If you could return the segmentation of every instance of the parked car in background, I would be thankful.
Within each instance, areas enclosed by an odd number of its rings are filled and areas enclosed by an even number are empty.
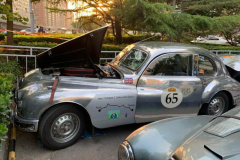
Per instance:
[[[190,41],[193,43],[197,43],[212,44],[225,45],[229,45],[229,42],[223,37],[216,36],[210,35],[206,37],[201,37],[200,35],[197,39],[196,37],[196,40]],[[233,42],[236,43],[237,45],[237,42]]]
[[[240,107],[237,107],[221,116],[214,117],[210,116],[199,116],[183,117],[171,118],[155,122],[140,128],[129,135],[123,143],[119,146],[118,153],[118,159],[121,160],[239,160],[240,158]]]
[[[31,33],[31,28],[26,28],[28,29],[24,29],[19,32]]]
[[[72,31],[66,31],[65,34],[72,34]]]
[[[59,33],[63,34],[67,32],[67,29],[65,28],[57,28],[56,32]]]
[[[99,55],[101,51],[102,42],[108,27],[103,27],[66,42],[37,55],[37,60],[39,68],[26,73],[19,86],[19,90],[16,91],[15,98],[17,106],[15,120],[15,124],[23,130],[31,132],[38,132],[44,145],[52,149],[59,149],[70,146],[77,141],[82,134],[86,126],[87,122],[91,122],[90,126],[98,128],[105,128],[134,123],[152,122],[163,118],[180,116],[204,114],[207,115],[220,115],[231,108],[236,104],[240,102],[240,83],[232,78],[225,66],[218,56],[204,49],[190,45],[175,43],[151,42],[142,42],[130,45],[123,50],[118,55],[112,62],[104,64],[99,64]]]

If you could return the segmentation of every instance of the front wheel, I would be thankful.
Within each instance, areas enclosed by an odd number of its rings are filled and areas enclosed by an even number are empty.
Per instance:
[[[45,146],[53,150],[65,148],[75,143],[81,136],[84,130],[85,126],[85,119],[83,114],[75,106],[71,105],[59,105],[49,110],[43,117],[40,124],[39,129],[39,134],[42,141]]]
[[[207,115],[218,116],[222,114],[228,110],[229,106],[229,100],[228,96],[224,93],[222,92],[218,92],[220,93],[215,94],[208,104],[204,104],[202,110],[202,114]]]

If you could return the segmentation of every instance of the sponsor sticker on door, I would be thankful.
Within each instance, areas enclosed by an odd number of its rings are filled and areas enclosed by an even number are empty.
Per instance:
[[[108,111],[108,119],[118,119],[120,116],[120,110],[112,110]]]
[[[174,108],[176,107],[182,102],[183,96],[182,92],[177,88],[173,87],[171,87],[166,89],[165,89],[162,94],[161,97],[161,101],[164,107],[165,106],[167,108]]]

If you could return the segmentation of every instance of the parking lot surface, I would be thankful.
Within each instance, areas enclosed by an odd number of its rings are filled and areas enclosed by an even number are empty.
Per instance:
[[[89,139],[81,139],[74,145],[64,149],[55,151],[49,149],[45,147],[40,147],[39,143],[37,144],[38,140],[37,139],[37,133],[31,133],[19,131],[17,132],[16,155],[16,160],[68,160],[72,159],[81,160],[117,160],[117,153],[118,145],[132,132],[145,124],[135,124],[133,125],[128,125],[116,127],[112,128],[104,129],[108,134],[104,136],[102,135]]]

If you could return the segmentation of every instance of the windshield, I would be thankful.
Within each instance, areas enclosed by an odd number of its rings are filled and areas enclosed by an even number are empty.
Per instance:
[[[132,49],[129,54],[125,57],[123,59],[121,62],[120,66],[123,66],[135,71],[136,70],[141,66],[146,59],[147,58],[147,54],[146,53],[139,50],[133,49]]]
[[[130,45],[123,49],[110,63],[110,64],[114,65],[118,65],[118,64],[124,55],[129,51],[135,46],[135,44],[131,44],[133,45]]]

